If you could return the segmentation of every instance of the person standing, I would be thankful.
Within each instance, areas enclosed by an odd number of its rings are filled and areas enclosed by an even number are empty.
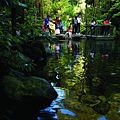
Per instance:
[[[91,35],[96,35],[97,25],[98,25],[95,19],[93,18],[91,22]]]
[[[72,29],[73,34],[77,34],[77,26],[78,22],[77,17],[76,15],[72,22],[73,26],[73,31]]]
[[[44,24],[47,30],[48,29],[50,33],[51,35],[51,29],[49,23],[50,25],[50,16],[48,14],[47,16],[44,20]]]
[[[110,27],[109,20],[107,19],[105,19],[103,23],[104,29],[104,33],[102,34],[106,35],[109,35],[110,33]]]
[[[59,28],[59,17],[56,17],[54,24],[55,22],[55,30]]]
[[[59,20],[59,26],[60,32],[62,35],[63,31],[63,25],[62,20]]]
[[[78,23],[77,21],[77,33],[80,34],[80,26],[82,21],[81,14],[78,14],[77,19]]]
[[[55,22],[54,20],[55,28],[55,32],[56,36],[58,34],[60,34],[60,28],[59,21],[60,23],[59,17],[56,17]]]

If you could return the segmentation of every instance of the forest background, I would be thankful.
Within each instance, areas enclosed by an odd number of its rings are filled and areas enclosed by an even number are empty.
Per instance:
[[[54,21],[57,16],[63,21],[66,27],[68,27],[72,21],[71,22],[72,18],[73,18],[79,14],[77,13],[81,13],[82,17],[82,21],[81,30],[82,33],[85,33],[85,25],[90,23],[93,17],[94,18],[97,20],[97,21],[100,26],[102,23],[106,18],[111,20],[112,24],[113,25],[114,25],[116,29],[115,34],[118,34],[119,36],[120,20],[119,21],[120,13],[120,4],[119,0],[75,0],[10,0],[2,0],[1,3],[2,6],[0,10],[1,12],[1,16],[8,16],[5,18],[9,18],[11,15],[11,11],[13,7],[17,6],[23,6],[19,4],[22,3],[23,3],[27,5],[29,7],[26,9],[19,9],[19,7],[16,7],[17,11],[16,22],[17,25],[16,30],[24,29],[25,31],[25,28],[28,33],[31,29],[35,32],[33,33],[38,35],[40,32],[40,27],[41,27],[43,23],[43,19],[48,15],[50,15],[52,21]],[[2,19],[2,24],[6,25],[4,24],[7,24],[3,22],[7,21],[4,19]],[[9,31],[10,31],[11,22],[9,22]],[[7,20],[8,22],[11,19]]]
[[[58,16],[61,20],[65,22],[66,26],[70,25],[72,21],[72,18],[81,13],[82,18],[81,31],[84,35],[85,31],[85,25],[87,24],[89,25],[93,17],[94,18],[96,19],[99,25],[101,25],[104,19],[109,18],[107,19],[111,19],[112,25],[114,25],[115,26],[114,33],[116,37],[120,37],[120,4],[119,0],[85,0],[87,1],[81,0],[0,0],[0,95],[3,99],[3,93],[5,93],[11,98],[20,99],[18,98],[25,94],[32,95],[30,94],[34,95],[34,91],[32,91],[37,87],[35,85],[28,80],[27,85],[23,82],[25,81],[21,79],[23,75],[26,79],[26,76],[36,75],[37,76],[42,64],[41,64],[39,60],[43,58],[46,60],[46,54],[44,46],[41,42],[42,41],[35,41],[39,35],[40,37],[41,32],[41,27],[43,23],[44,18],[48,15],[50,15],[51,19],[52,20],[53,20]],[[40,78],[43,74],[42,72],[39,74]],[[30,89],[33,93],[29,93]],[[3,91],[3,85],[5,89]],[[17,36],[16,34],[17,31]]]
[[[41,30],[41,26],[43,25],[43,21],[46,16],[49,15],[51,16],[51,20],[54,20],[57,16],[63,21],[66,23],[66,26],[70,25],[72,21],[72,18],[81,13],[82,19],[81,32],[85,34],[85,26],[86,24],[90,24],[92,18],[95,18],[100,26],[105,18],[111,19],[112,25],[114,25],[115,26],[114,33],[118,38],[120,35],[120,4],[119,0],[85,0],[87,1],[81,0],[1,0],[0,3],[1,6],[0,9],[0,52],[1,50],[0,57],[1,58],[0,65],[1,66],[0,77],[2,78],[7,75],[11,74],[11,68],[20,71],[29,72],[33,73],[35,65],[35,61],[30,61],[28,62],[32,62],[30,64],[26,66],[26,62],[29,60],[27,59],[23,52],[28,49],[27,53],[30,49],[33,53],[32,47],[31,48],[32,45],[25,49],[26,42],[31,39],[35,42],[36,36],[40,36]],[[43,47],[38,48],[42,50],[33,49],[37,51],[35,56],[34,57],[42,57],[46,58],[46,54],[44,54]],[[33,55],[30,51],[29,55],[33,57]],[[23,44],[23,48],[19,47]],[[38,56],[38,51],[40,52]],[[37,60],[36,60],[37,63],[39,61]],[[18,32],[17,36],[16,32]]]
[[[51,19],[51,20],[55,20],[56,17],[58,17],[63,21],[64,21],[66,26],[70,25],[72,21],[72,18],[81,13],[82,18],[81,31],[84,35],[86,28],[85,30],[85,25],[90,23],[92,18],[95,18],[100,26],[105,18],[111,19],[112,25],[114,25],[115,26],[114,33],[116,37],[120,37],[120,4],[119,0],[85,0],[87,1],[81,0],[1,0],[0,3],[1,7],[0,8],[0,52],[1,50],[0,57],[1,61],[0,62],[1,69],[0,74],[0,79],[3,79],[5,75],[6,76],[15,76],[11,74],[12,69],[14,71],[26,73],[30,75],[36,73],[34,72],[38,73],[38,68],[41,68],[39,60],[41,58],[47,59],[44,46],[39,40],[39,44],[35,43],[38,36],[40,36],[41,32],[41,27],[43,23],[44,18],[48,15],[50,15]],[[6,91],[10,91],[11,95],[13,90],[14,91],[16,91],[17,87],[15,88],[14,87],[9,89]],[[17,95],[15,92],[15,97],[20,96],[22,92],[19,91]],[[14,83],[17,79],[17,76],[15,79],[11,78]],[[12,84],[11,80],[9,84]],[[8,77],[9,81],[10,79],[9,77]],[[19,83],[18,87],[20,87]]]

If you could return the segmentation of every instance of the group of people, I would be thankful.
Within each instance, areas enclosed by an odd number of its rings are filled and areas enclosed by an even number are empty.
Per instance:
[[[45,33],[46,29],[48,29],[50,34],[51,34],[50,22],[53,22],[51,23],[55,24],[55,34],[59,34],[63,32],[63,25],[62,20],[59,19],[59,17],[55,17],[57,18],[53,21],[51,20],[49,14],[44,20],[42,28],[42,32],[43,30]]]
[[[46,31],[46,29],[48,29],[50,34],[51,34],[50,22],[54,23],[55,27],[55,34],[59,34],[63,33],[63,31],[64,27],[63,29],[64,26],[62,22],[63,21],[58,18],[60,17],[55,17],[57,18],[53,21],[51,21],[49,14],[44,20],[42,28],[42,31]],[[78,14],[78,16],[74,16],[76,17],[72,19],[72,23],[71,24],[73,25],[68,26],[68,28],[66,30],[66,35],[67,33],[69,37],[72,38],[72,34],[80,34],[80,26],[82,21],[81,14]]]
[[[59,19],[59,17],[55,17],[57,18],[53,21],[50,20],[50,16],[48,15],[44,20],[44,22],[42,28],[43,31],[47,31],[45,30],[48,29],[51,36],[51,33],[50,22],[54,23],[55,27],[54,30],[55,28],[55,34],[61,34],[63,33],[63,29],[64,25],[63,26],[62,20]],[[67,32],[64,34],[69,36],[69,38],[72,38],[72,34],[80,34],[80,29],[82,20],[81,15],[82,14],[78,14],[78,16],[75,16],[72,20],[72,22],[65,31]],[[102,24],[101,30],[101,34],[104,35],[109,35],[110,33],[110,26],[109,26],[111,23],[111,21],[107,19],[105,19]],[[91,33],[92,35],[96,35],[97,33],[97,27],[95,26],[99,26],[98,25],[97,21],[93,18],[91,21]]]
[[[81,14],[77,14],[79,15],[74,17],[76,18],[73,18],[72,23],[72,33],[75,34],[80,34],[80,26],[82,21]]]
[[[78,16],[74,16],[76,17],[72,19],[72,26],[69,26],[66,31],[66,35],[67,33],[70,39],[72,38],[72,34],[80,34],[80,29],[82,20],[81,15],[82,14],[78,14]]]
[[[62,20],[59,19],[59,17],[56,17],[55,21],[53,22],[55,25],[55,34],[59,34],[63,33],[63,28],[64,24],[63,26]]]
[[[110,35],[110,29],[111,21],[107,19],[105,19],[102,24],[102,25],[101,29],[102,27],[101,31],[101,35]],[[97,21],[93,18],[91,21],[91,33],[92,35],[96,35],[97,26],[96,28],[97,24],[98,25]]]
[[[103,31],[102,29],[102,34],[105,35],[110,35],[110,26],[108,25],[111,25],[111,21],[107,19],[106,18],[103,22],[102,27]]]

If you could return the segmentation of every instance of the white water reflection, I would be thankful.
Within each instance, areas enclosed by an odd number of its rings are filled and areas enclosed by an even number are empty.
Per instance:
[[[65,109],[63,102],[64,99],[66,99],[66,91],[59,87],[56,87],[54,83],[52,82],[51,84],[54,88],[58,94],[58,97],[52,102],[50,106],[45,109],[41,110],[40,109],[40,113],[38,117],[37,116],[37,120],[59,120],[57,114],[57,112],[61,112],[62,114],[66,114],[74,117],[75,115],[76,117],[75,113],[72,112],[72,111]]]
[[[72,116],[76,116],[75,113],[72,112],[72,111],[65,109],[64,105],[62,101],[66,98],[66,94],[65,90],[63,90],[59,87],[54,87],[54,88],[58,94],[58,96],[56,100],[55,101],[57,105],[57,108],[56,105],[52,107],[54,109],[55,106],[62,114],[66,114]]]
[[[65,109],[60,109],[60,112],[64,114],[66,114],[72,116],[76,116],[76,114],[69,110]]]
[[[109,120],[107,119],[103,116],[97,119],[100,120]]]

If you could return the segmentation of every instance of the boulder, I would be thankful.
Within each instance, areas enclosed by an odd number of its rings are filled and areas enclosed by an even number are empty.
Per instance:
[[[20,79],[17,79],[12,76],[7,76],[2,80],[1,81],[1,87],[2,89],[0,95],[2,95],[0,101],[2,104],[0,105],[0,109],[4,109],[8,111],[13,111],[10,113],[13,113],[16,117],[20,115],[21,116],[20,119],[22,119],[26,117],[27,119],[33,118],[34,115],[41,109],[43,109],[47,107],[51,104],[52,101],[56,99],[58,95],[54,88],[51,85],[48,81],[42,78],[36,77],[37,76],[24,77]],[[3,114],[5,114],[4,112]]]
[[[41,97],[47,100],[49,103],[47,106],[55,99],[56,99],[58,95],[57,93],[50,83],[46,80],[45,79],[34,76],[29,76],[31,77],[27,77],[23,79],[23,85],[25,86],[23,91],[25,91],[23,92],[27,94],[23,95],[23,99],[27,98],[36,97]],[[41,103],[40,108],[44,108],[46,107],[45,104],[44,105],[42,104]],[[44,101],[42,102],[44,103]]]

